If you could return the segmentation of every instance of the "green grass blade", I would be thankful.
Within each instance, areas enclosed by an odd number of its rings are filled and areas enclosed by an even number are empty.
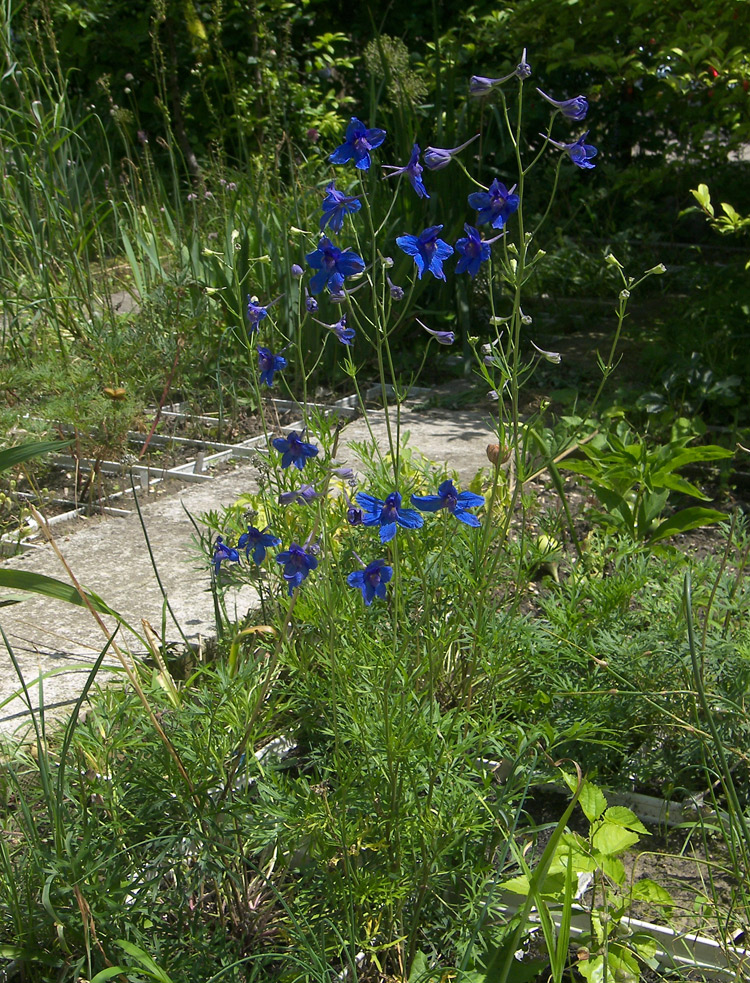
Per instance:
[[[0,451],[0,472],[7,470],[35,457],[61,450],[70,444],[70,440],[60,441],[31,441]]]

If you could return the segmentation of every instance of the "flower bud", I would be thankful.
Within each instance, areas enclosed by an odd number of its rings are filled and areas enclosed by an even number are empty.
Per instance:
[[[662,262],[656,266],[648,270],[645,275],[659,275],[663,274],[667,272],[666,266]]]
[[[626,301],[630,296],[631,295],[629,290],[625,289],[623,289],[620,293],[618,298],[622,301]]]
[[[403,300],[405,294],[403,288],[398,285],[393,284],[390,278],[391,277],[387,277],[387,282],[389,286],[390,294],[391,298],[395,301],[399,301]]]

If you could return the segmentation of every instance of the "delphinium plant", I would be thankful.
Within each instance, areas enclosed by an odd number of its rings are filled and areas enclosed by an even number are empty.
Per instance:
[[[586,99],[553,101],[551,126],[540,139],[523,131],[523,100],[531,69],[525,57],[504,79],[473,78],[471,88],[482,98],[496,98],[516,154],[516,171],[477,185],[463,159],[472,142],[449,148],[412,146],[390,153],[385,131],[353,118],[330,158],[333,171],[320,196],[319,239],[310,235],[291,271],[278,271],[278,289],[232,277],[233,290],[247,283],[238,365],[254,364],[255,403],[266,413],[261,393],[280,391],[291,369],[299,380],[301,424],[282,430],[266,415],[267,445],[260,462],[260,491],[210,522],[209,570],[220,616],[219,659],[192,672],[182,687],[169,680],[156,646],[149,723],[136,713],[133,692],[112,690],[105,696],[112,711],[83,724],[74,796],[57,796],[60,819],[53,850],[35,854],[43,906],[24,888],[13,911],[21,959],[35,945],[93,981],[113,977],[120,950],[135,959],[154,935],[165,979],[430,979],[450,969],[482,979],[481,955],[502,937],[499,885],[536,767],[582,731],[517,718],[528,688],[527,643],[505,598],[506,546],[528,473],[538,466],[521,412],[520,389],[540,359],[559,359],[536,344],[522,301],[527,276],[544,257],[533,241],[553,202],[531,232],[523,204],[529,175],[552,154],[556,166],[592,170],[596,151],[578,131],[555,133],[552,125],[582,122]],[[420,458],[403,440],[402,405],[418,374],[401,373],[393,343],[396,332],[413,327],[429,339],[425,357],[455,341],[452,323],[418,306],[420,280],[441,287],[454,275],[478,282],[487,272],[489,331],[469,340],[495,409],[496,448],[490,478],[462,486],[457,476]],[[377,366],[382,415],[360,404],[371,435],[358,449],[357,471],[343,458],[340,422],[311,402],[310,380],[324,351],[337,351],[355,391],[364,396],[360,363],[366,358]],[[449,166],[465,184],[466,226],[454,236],[431,218],[430,172]],[[258,587],[260,611],[231,617],[233,588],[248,582]],[[399,194],[424,211],[424,221],[390,232]],[[378,176],[383,158],[388,181],[396,180],[391,205],[381,211]],[[320,348],[310,360],[301,327],[319,330]],[[394,272],[399,254],[414,265],[405,280]],[[10,861],[0,869],[5,884],[15,881]],[[386,440],[375,440],[381,419]],[[291,300],[297,320],[286,321]]]
[[[359,950],[377,964],[407,971],[427,941],[423,923],[466,910],[467,894],[489,883],[513,814],[511,805],[524,779],[510,780],[501,794],[464,798],[478,777],[472,761],[485,759],[490,746],[501,758],[516,741],[505,697],[522,675],[498,598],[508,536],[524,482],[540,464],[521,413],[520,392],[541,359],[558,363],[561,356],[535,344],[531,318],[524,313],[524,285],[545,254],[535,241],[551,210],[562,166],[592,171],[598,151],[580,125],[589,113],[586,96],[557,100],[538,89],[553,110],[546,133],[529,135],[523,128],[524,91],[532,72],[525,52],[514,71],[502,78],[472,77],[470,86],[477,98],[495,98],[515,152],[515,171],[479,184],[461,158],[473,141],[451,148],[411,146],[406,164],[378,164],[390,154],[385,131],[352,117],[341,144],[328,157],[334,169],[321,203],[319,233],[294,268],[299,320],[312,319],[324,329],[320,345],[338,348],[372,438],[360,450],[361,466],[356,474],[340,457],[341,430],[336,419],[308,406],[303,383],[300,426],[285,432],[270,431],[261,466],[260,493],[213,522],[212,581],[219,599],[233,586],[253,581],[261,593],[262,619],[275,633],[265,650],[264,674],[240,746],[246,755],[270,691],[284,691],[301,713],[285,716],[322,791],[310,801],[310,779],[265,783],[300,805],[282,837],[290,857],[305,843],[308,860],[300,872],[298,897],[317,924],[338,919],[347,925],[326,938],[333,959],[350,964]],[[402,442],[401,406],[420,375],[400,373],[391,341],[405,323],[427,333],[430,346],[454,344],[454,331],[436,315],[426,316],[415,302],[419,280],[477,276],[486,270],[488,333],[468,339],[495,410],[496,443],[490,480],[460,488],[455,474],[417,460]],[[256,389],[276,386],[291,362],[305,381],[316,367],[305,363],[299,327],[283,329],[272,302],[251,296],[247,304],[246,345],[257,351]],[[427,213],[430,172],[448,167],[465,183],[466,211],[463,235],[449,237],[443,224],[428,221],[389,237],[396,196],[415,195]],[[551,159],[555,174],[551,201],[533,228],[524,208],[525,189],[534,171]],[[375,440],[375,418],[363,398],[357,363],[366,354],[377,365],[386,441]],[[379,166],[397,184],[384,216],[374,206]],[[461,934],[448,931],[443,942],[428,940],[438,958],[457,958]],[[396,250],[413,259],[412,273],[402,284],[391,278]],[[228,626],[236,668],[246,625]],[[619,327],[635,280],[622,273]],[[485,831],[467,845],[458,831],[462,827]],[[605,380],[615,363],[616,341],[602,369]]]

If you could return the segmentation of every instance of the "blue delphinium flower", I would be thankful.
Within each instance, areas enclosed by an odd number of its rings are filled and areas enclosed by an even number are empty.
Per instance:
[[[481,135],[477,134],[456,148],[449,149],[429,147],[425,150],[424,155],[425,166],[431,170],[439,170],[444,168],[449,165],[453,158]]]
[[[385,130],[373,128],[369,129],[356,117],[352,117],[346,131],[344,141],[328,158],[333,164],[345,164],[351,160],[355,161],[355,167],[361,170],[368,170],[371,164],[370,151],[380,146],[384,141],[386,134]]]
[[[364,516],[362,510],[358,508],[350,502],[347,509],[347,520],[348,524],[354,527],[363,524]]]
[[[353,345],[355,337],[355,330],[346,326],[347,315],[343,314],[339,321],[327,326],[335,333],[338,340],[343,344],[349,346]]]
[[[559,101],[554,99],[537,87],[536,91],[548,102],[566,117],[576,121],[581,121],[586,117],[588,109],[588,102],[586,97],[582,95],[565,100]]]
[[[221,564],[224,560],[235,562],[239,562],[240,557],[237,549],[229,546],[225,544],[221,536],[217,536],[214,546],[214,550],[212,560],[214,566],[215,574],[218,576]]]
[[[392,579],[393,570],[384,559],[378,559],[368,564],[364,570],[358,570],[351,573],[347,576],[347,582],[350,587],[357,588],[361,590],[365,604],[369,607],[375,597],[384,599],[386,595],[386,584]]]
[[[259,322],[268,316],[267,307],[262,306],[257,303],[257,298],[252,298],[248,295],[247,302],[247,314],[250,325],[250,332],[251,334],[258,330]]]
[[[591,158],[597,155],[598,151],[596,147],[584,143],[590,131],[586,131],[577,141],[570,143],[561,143],[546,137],[552,145],[561,150],[567,152],[574,164],[583,169],[592,169],[596,166],[591,162]]]
[[[280,545],[281,541],[279,538],[268,532],[268,527],[262,532],[254,526],[248,526],[247,532],[241,535],[238,541],[238,548],[244,550],[249,561],[251,557],[258,566],[264,561],[267,548]]]
[[[419,319],[415,318],[418,324],[436,340],[439,344],[446,345],[452,345],[455,340],[455,335],[453,331],[446,331],[434,330],[430,328]]]
[[[292,596],[294,589],[299,586],[312,570],[316,569],[318,565],[318,559],[311,553],[306,552],[304,548],[292,541],[288,549],[277,554],[275,560],[284,567],[283,575],[287,583],[288,595]]]
[[[517,211],[520,201],[520,197],[508,190],[504,184],[494,179],[487,192],[474,192],[468,196],[468,204],[478,212],[476,225],[481,225],[489,222],[494,228],[502,229],[510,215]]]
[[[306,259],[310,267],[318,271],[310,281],[310,292],[314,295],[319,293],[327,286],[331,294],[340,293],[346,276],[350,276],[363,271],[365,267],[364,260],[359,256],[349,249],[342,251],[337,247],[326,237],[322,237],[315,251],[307,254]]]
[[[396,177],[405,174],[415,191],[420,198],[431,198],[424,185],[422,177],[423,167],[419,164],[420,148],[416,142],[413,146],[412,153],[409,161],[405,166],[401,167],[393,165],[383,165],[383,170],[390,170],[391,172],[387,177]]]
[[[303,504],[307,504],[323,496],[315,490],[314,486],[307,484],[303,484],[297,489],[286,492],[280,493],[278,498],[279,504],[286,506],[293,503]]]
[[[411,495],[411,503],[422,511],[435,512],[445,508],[460,521],[470,526],[477,527],[481,525],[478,518],[465,510],[484,506],[485,500],[483,496],[470,492],[458,493],[452,481],[447,479],[439,486],[437,495],[419,496]]]
[[[490,243],[481,239],[479,232],[469,224],[464,224],[466,236],[456,241],[456,251],[459,255],[456,271],[457,275],[467,271],[473,279],[479,270],[482,263],[488,260],[491,254]]]
[[[402,496],[395,490],[383,501],[365,493],[359,492],[356,496],[356,501],[362,508],[364,526],[380,525],[380,538],[383,543],[390,541],[396,534],[397,525],[407,528],[420,528],[423,524],[423,519],[418,513],[411,509],[401,509]]]
[[[258,351],[260,374],[260,382],[265,384],[270,387],[273,383],[275,373],[284,369],[287,364],[287,359],[281,355],[274,354],[266,347],[259,346],[257,350]]]
[[[341,232],[345,215],[357,213],[361,208],[361,202],[358,197],[346,195],[336,189],[335,182],[331,182],[326,189],[326,195],[322,204],[322,216],[320,222],[320,230],[324,231],[327,225],[330,225],[331,230],[336,233]]]
[[[272,439],[272,444],[282,455],[281,465],[283,469],[288,468],[292,464],[300,470],[302,470],[308,458],[317,456],[318,448],[311,444],[301,440],[300,434],[295,431],[290,431],[286,438],[282,437]]]
[[[446,280],[442,267],[442,262],[454,253],[453,247],[438,237],[443,228],[443,224],[425,229],[419,236],[405,235],[398,237],[396,241],[398,246],[408,255],[413,257],[418,270],[418,278],[421,278],[426,269],[439,279]]]

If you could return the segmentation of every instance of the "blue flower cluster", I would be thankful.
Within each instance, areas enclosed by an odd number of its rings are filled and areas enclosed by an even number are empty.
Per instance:
[[[418,234],[402,234],[395,239],[399,248],[414,261],[418,280],[428,273],[438,280],[446,281],[445,261],[456,255],[455,272],[475,278],[492,254],[492,244],[503,237],[522,202],[518,193],[495,176],[489,186],[468,195],[467,204],[477,215],[452,245],[442,238],[443,224],[431,225]],[[302,281],[306,271],[296,263],[291,270],[301,304],[309,315],[317,313],[319,295],[339,305],[359,286],[347,287],[347,280],[366,272],[365,260],[351,248],[338,245],[337,237],[362,209],[365,193],[330,181],[326,186],[320,208],[319,239],[305,257],[310,274],[306,285]],[[383,546],[393,541],[399,528],[416,531],[425,525],[424,513],[444,512],[463,525],[476,529],[481,523],[474,511],[486,504],[483,496],[470,491],[460,492],[450,478],[441,482],[435,494],[411,495],[409,508],[397,489],[382,498],[361,491],[347,500],[346,521],[351,525],[377,529]],[[439,171],[454,163],[465,170],[458,157],[480,134],[453,148],[427,147],[423,156],[419,143],[414,142],[406,164],[382,164],[386,178],[405,179],[419,199],[431,199],[424,180],[425,171]],[[352,116],[342,142],[327,158],[334,165],[354,164],[355,171],[366,172],[372,167],[372,153],[384,144],[387,131],[369,126]],[[216,578],[220,575],[222,562],[240,563],[242,553],[257,566],[263,563],[268,550],[282,545],[275,534],[249,526],[234,548],[217,536],[211,561]],[[290,596],[318,566],[317,546],[293,542],[275,556]],[[365,605],[384,598],[395,572],[383,557],[365,563],[357,557],[362,567],[348,574],[347,585],[361,592]],[[280,455],[276,468],[303,470],[319,453],[319,448],[305,439],[306,434],[293,430],[272,440],[272,446]],[[588,131],[569,143],[551,139],[551,131],[540,136],[584,171],[594,168],[597,148],[587,143]],[[532,73],[524,52],[515,70],[499,78],[472,76],[470,93],[482,98],[513,79],[522,84]],[[558,100],[538,88],[536,93],[553,108],[553,121],[558,115],[577,124],[586,119],[589,102],[584,95]],[[310,482],[280,493],[278,500],[282,506],[309,506],[327,495],[331,471],[318,489]],[[259,383],[271,387],[276,377],[288,364],[284,354],[257,344]],[[264,304],[255,297],[248,297],[246,310],[250,337],[258,333],[276,299]],[[355,329],[347,324],[347,312],[331,323],[318,320],[344,346],[354,345]],[[438,344],[453,344],[454,332],[434,330],[416,321]],[[404,298],[404,289],[386,276],[390,298],[397,303]],[[497,233],[489,239],[480,231],[483,225]],[[393,267],[393,259],[380,256],[385,268]],[[544,358],[556,355],[537,349]]]
[[[247,526],[247,532],[240,536],[236,548],[231,547],[226,544],[221,536],[217,536],[214,547],[212,562],[216,576],[219,576],[222,561],[240,562],[240,550],[244,550],[248,561],[252,558],[253,562],[257,565],[262,564],[265,558],[267,549],[279,545],[281,540],[266,529],[262,531],[253,526]]]

